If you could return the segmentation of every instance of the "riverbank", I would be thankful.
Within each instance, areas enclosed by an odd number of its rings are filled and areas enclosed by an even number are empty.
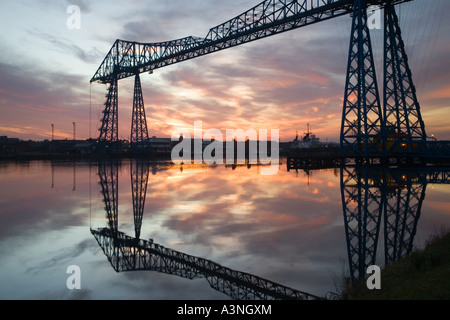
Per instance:
[[[385,267],[381,272],[381,290],[368,290],[365,280],[364,281],[345,288],[340,296],[340,300],[450,300],[450,232],[447,232],[442,235],[436,236],[429,240],[423,250],[418,250],[413,252],[409,255]]]

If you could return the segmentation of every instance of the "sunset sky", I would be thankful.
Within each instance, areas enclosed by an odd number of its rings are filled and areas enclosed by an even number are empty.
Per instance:
[[[38,140],[51,139],[51,124],[55,124],[55,139],[73,138],[73,122],[76,122],[77,139],[97,138],[106,91],[106,85],[88,83],[116,39],[144,42],[159,42],[190,36],[205,37],[210,29],[258,4],[260,0],[172,0],[168,1],[144,0],[121,1],[117,0],[20,0],[0,2],[0,23],[2,31],[0,35],[0,136]],[[170,137],[176,129],[193,127],[195,121],[202,120],[204,129],[279,129],[282,142],[294,139],[297,130],[302,134],[310,122],[313,131],[324,141],[338,141],[341,119],[351,21],[350,17],[346,16],[317,24],[157,70],[151,75],[145,74],[141,77],[150,136]],[[427,132],[441,140],[450,140],[450,21],[447,16],[450,11],[450,0],[416,0],[398,7],[398,12]],[[133,78],[119,82],[119,137],[130,139]],[[382,30],[373,30],[372,35],[379,81],[382,81]],[[81,29],[69,29],[66,24],[68,17],[67,8],[71,5],[78,5],[81,10]]]

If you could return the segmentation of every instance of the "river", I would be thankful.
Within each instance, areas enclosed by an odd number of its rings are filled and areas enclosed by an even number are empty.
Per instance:
[[[382,267],[415,249],[423,247],[430,237],[450,228],[450,182],[447,168],[344,168],[317,170],[287,170],[285,161],[281,161],[278,173],[271,175],[261,174],[262,166],[238,165],[173,165],[167,162],[121,160],[108,162],[58,161],[1,162],[0,168],[0,299],[61,299],[114,300],[118,299],[175,300],[215,300],[267,298],[267,286],[281,288],[286,296],[304,293],[325,298],[340,290],[344,277],[355,279],[364,276],[368,266],[374,264]]]

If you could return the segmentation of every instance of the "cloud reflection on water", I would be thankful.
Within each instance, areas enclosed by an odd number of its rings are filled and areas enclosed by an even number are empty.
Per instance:
[[[256,275],[299,290],[322,296],[335,288],[335,280],[345,271],[342,262],[348,259],[340,188],[340,170],[312,171],[309,175],[304,172],[287,171],[283,164],[276,176],[261,176],[257,166],[236,168],[221,166],[211,167],[158,165],[150,168],[142,226],[142,238],[151,239],[169,248],[208,259],[227,267]],[[0,277],[3,289],[0,293],[1,298],[40,296],[51,298],[124,299],[222,299],[226,298],[201,281],[189,281],[151,272],[115,274],[89,231],[89,227],[106,227],[105,208],[96,164],[78,163],[53,163],[34,162],[29,164],[2,164],[0,168],[2,196],[0,200],[0,252],[6,258],[0,264],[4,272]],[[449,190],[445,184],[428,189],[427,195],[433,201],[428,204],[425,200],[416,243],[421,241],[441,226],[450,226],[450,217],[446,209],[446,201]],[[129,162],[124,161],[118,171],[118,212],[119,230],[134,236],[134,225]],[[65,268],[72,263],[81,265],[84,277],[85,293],[61,294],[59,287],[65,283]]]

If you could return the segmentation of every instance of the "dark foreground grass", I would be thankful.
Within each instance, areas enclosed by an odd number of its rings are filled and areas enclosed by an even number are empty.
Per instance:
[[[395,262],[385,267],[381,273],[381,290],[369,290],[365,281],[345,287],[340,298],[343,300],[450,300],[450,231],[442,235],[434,237],[428,241],[424,249],[419,251],[415,251],[406,257]]]

